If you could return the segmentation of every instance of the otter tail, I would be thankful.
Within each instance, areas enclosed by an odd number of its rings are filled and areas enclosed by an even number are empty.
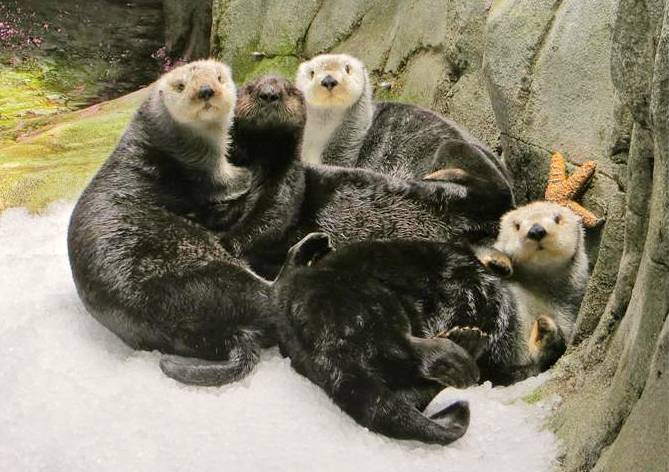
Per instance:
[[[408,440],[415,440],[427,443],[446,445],[462,437],[468,429],[470,417],[469,404],[465,401],[456,401],[430,417],[424,416],[403,393],[390,391],[386,386],[371,380],[361,382],[359,378],[338,389],[333,398],[337,404],[360,424],[376,432],[392,438]]]
[[[164,374],[173,379],[185,384],[203,386],[219,386],[238,381],[253,371],[259,360],[260,347],[256,342],[245,340],[230,350],[228,359],[221,361],[212,361],[195,358],[164,354],[160,360],[160,367]]]

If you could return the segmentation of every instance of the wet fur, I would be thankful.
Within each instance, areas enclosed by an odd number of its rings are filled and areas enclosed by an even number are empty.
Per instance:
[[[231,165],[224,156],[227,151],[227,128],[224,117],[190,126],[193,117],[171,115],[164,102],[177,94],[196,94],[191,82],[208,80],[217,94],[225,94],[230,84],[217,84],[216,73],[231,81],[226,66],[211,61],[184,66],[167,75],[156,84],[133,118],[116,148],[81,195],[72,214],[68,234],[69,257],[73,276],[79,296],[90,313],[131,347],[220,361],[217,383],[233,381],[246,375],[257,362],[259,346],[266,343],[266,331],[272,311],[269,304],[269,284],[251,272],[246,264],[226,251],[215,235],[191,215],[201,213],[201,209],[240,191],[248,184],[245,171]],[[178,368],[183,359],[165,357],[164,368]],[[194,97],[191,103],[170,102],[174,109],[200,106]],[[209,383],[207,376],[194,375],[190,383]],[[234,100],[233,89],[228,105],[231,113]],[[184,91],[176,90],[184,82]]]
[[[245,125],[248,117],[237,115],[232,133],[233,143],[231,161],[250,170],[252,177],[251,190],[236,204],[237,210],[231,210],[227,204],[212,211],[211,225],[222,232],[223,239],[233,253],[250,261],[251,265],[266,277],[274,278],[289,248],[307,234],[316,231],[328,232],[336,245],[368,239],[398,239],[451,240],[465,238],[481,238],[495,233],[499,216],[510,208],[510,201],[500,197],[498,189],[477,178],[466,178],[457,182],[403,181],[366,170],[323,166],[314,167],[303,164],[298,159],[303,128],[304,110],[296,123],[279,126],[283,115],[275,114],[275,122],[271,127]],[[272,79],[292,101],[302,96],[289,82]],[[239,99],[243,104],[252,89],[245,85]],[[268,79],[263,78],[248,85],[257,87]],[[231,214],[240,215],[234,222],[224,217]],[[271,112],[262,110],[263,117]]]
[[[534,324],[541,317],[547,317],[546,324],[552,328],[542,334],[554,337],[551,343],[546,337],[540,347],[530,343],[529,362],[539,365],[543,369],[550,367],[562,353],[572,338],[576,319],[588,279],[588,261],[585,249],[585,238],[584,229],[579,217],[567,208],[551,202],[534,202],[505,214],[500,223],[500,233],[493,247],[509,257],[513,272],[508,276],[522,315],[523,325],[523,338],[529,340]],[[533,224],[539,224],[546,232],[546,236],[538,243],[525,237]]]
[[[329,237],[319,232],[308,236],[290,250],[287,261],[274,285],[274,297],[278,312],[277,327],[282,353],[290,357],[293,368],[319,386],[346,412],[362,425],[382,434],[401,439],[412,439],[432,443],[447,444],[463,435],[468,426],[469,410],[465,403],[452,405],[438,415],[440,420],[427,419],[421,412],[435,395],[446,385],[464,387],[478,381],[478,370],[473,358],[463,349],[449,339],[423,339],[415,337],[410,333],[433,331],[435,324],[429,319],[435,311],[445,308],[439,299],[427,299],[426,290],[430,293],[450,276],[451,264],[464,264],[463,271],[476,267],[471,258],[460,261],[457,254],[450,254],[440,261],[421,257],[433,255],[432,243],[403,242],[399,243],[358,243],[329,254]],[[462,320],[472,318],[474,307],[469,305],[468,294],[458,290],[452,291],[452,305],[463,310],[455,316]],[[439,268],[447,270],[416,282],[414,267],[428,263],[431,268]],[[488,276],[479,264],[481,276]],[[420,275],[434,273],[428,270]]]

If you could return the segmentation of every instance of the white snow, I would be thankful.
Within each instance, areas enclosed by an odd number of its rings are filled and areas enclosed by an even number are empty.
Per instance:
[[[541,472],[551,470],[557,454],[557,440],[541,426],[549,405],[530,405],[515,400],[531,391],[544,380],[534,378],[508,389],[481,386],[464,391],[446,390],[431,404],[447,404],[451,398],[468,398],[472,412],[471,426],[465,437],[447,448],[387,439],[361,428],[332,404],[325,394],[290,369],[289,362],[271,350],[257,370],[242,382],[222,388],[198,388],[181,385],[161,375],[157,353],[133,352],[87,314],[79,302],[70,275],[65,238],[71,204],[55,204],[44,217],[29,216],[24,210],[7,210],[0,218],[0,471],[189,471],[193,470],[246,471],[449,471]]]

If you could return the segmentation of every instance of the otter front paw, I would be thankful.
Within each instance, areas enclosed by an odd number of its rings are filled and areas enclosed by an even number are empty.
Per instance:
[[[465,181],[469,178],[469,174],[465,171],[459,168],[443,168],[427,175],[423,177],[423,180],[435,180],[455,182],[461,182]]]
[[[510,277],[513,273],[513,269],[512,262],[509,256],[499,250],[492,248],[480,248],[476,250],[476,256],[485,268],[491,272],[501,277]]]
[[[314,232],[309,234],[293,246],[288,252],[287,263],[297,266],[311,266],[326,255],[334,250],[330,242],[330,237],[325,233],[318,233]]]
[[[454,342],[466,350],[474,359],[478,359],[485,351],[488,347],[489,343],[489,335],[478,328],[466,326],[467,327],[455,327],[447,331],[442,332],[436,335],[436,337],[447,338]]]
[[[537,365],[539,365],[542,371],[552,366],[566,350],[566,341],[562,331],[553,318],[547,315],[541,315],[533,322],[528,343],[529,353]]]

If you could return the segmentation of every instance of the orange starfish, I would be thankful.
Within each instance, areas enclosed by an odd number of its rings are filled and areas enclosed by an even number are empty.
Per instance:
[[[594,174],[596,167],[596,161],[586,161],[569,176],[567,178],[565,159],[558,151],[552,155],[549,171],[548,181],[545,193],[545,199],[569,208],[581,218],[584,226],[590,228],[598,226],[603,220],[573,200],[583,192],[586,186]]]

